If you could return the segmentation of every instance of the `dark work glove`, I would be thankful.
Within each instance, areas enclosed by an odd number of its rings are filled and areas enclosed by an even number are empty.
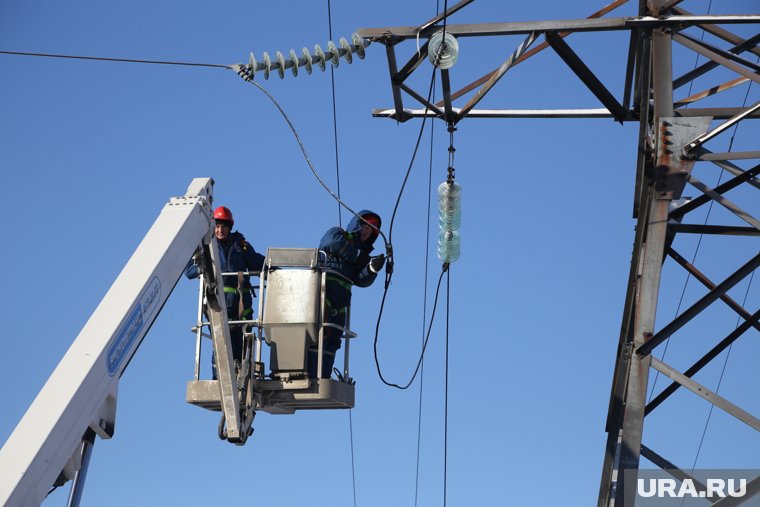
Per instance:
[[[360,252],[356,259],[354,263],[354,267],[358,270],[362,270],[367,265],[370,260],[369,254],[365,250],[360,250]]]
[[[369,262],[369,268],[372,273],[378,273],[383,267],[385,263],[385,255],[381,254],[371,258]]]

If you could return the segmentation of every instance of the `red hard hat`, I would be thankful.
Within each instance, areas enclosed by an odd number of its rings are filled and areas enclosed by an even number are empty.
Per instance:
[[[233,216],[228,207],[220,206],[214,210],[213,215],[214,219],[218,221],[225,221],[230,223],[230,226],[234,224]]]
[[[373,213],[368,213],[370,214],[363,215],[362,217],[365,221],[378,228],[379,228],[380,224],[380,217],[377,215]]]

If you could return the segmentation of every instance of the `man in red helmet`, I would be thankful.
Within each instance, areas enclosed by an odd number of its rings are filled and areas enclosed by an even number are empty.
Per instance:
[[[246,241],[242,233],[232,230],[234,223],[233,216],[229,208],[221,206],[214,210],[213,215],[215,222],[214,232],[217,244],[222,273],[230,272],[261,271],[265,259],[263,255],[256,252],[252,245]],[[225,300],[229,320],[248,320],[252,318],[252,299],[254,295],[248,276],[227,275],[223,276]],[[242,325],[230,325],[230,333],[233,356],[237,363],[241,362],[243,349]],[[197,278],[200,272],[198,267],[192,259],[185,270],[185,275],[189,278]],[[215,359],[212,354],[212,362],[213,378],[216,379]]]
[[[346,326],[346,316],[351,300],[351,286],[368,287],[373,283],[385,262],[384,254],[370,257],[381,226],[381,219],[378,214],[368,210],[363,210],[353,217],[345,230],[339,227],[332,227],[321,238],[319,249],[327,254],[324,266],[340,276],[328,272],[326,276],[326,312],[325,321],[342,327]],[[342,332],[332,327],[325,327],[322,364],[322,371],[318,373],[320,378],[330,378],[332,372],[336,351],[340,348]],[[310,378],[317,378],[318,347],[310,347],[308,365]]]

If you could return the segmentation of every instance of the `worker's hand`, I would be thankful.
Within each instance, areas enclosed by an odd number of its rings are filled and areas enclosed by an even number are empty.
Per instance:
[[[197,266],[201,266],[202,264],[202,260],[203,252],[201,248],[197,248],[192,257],[192,262]]]
[[[382,254],[370,258],[369,267],[370,271],[374,273],[378,273],[383,267],[385,263],[385,256]]]

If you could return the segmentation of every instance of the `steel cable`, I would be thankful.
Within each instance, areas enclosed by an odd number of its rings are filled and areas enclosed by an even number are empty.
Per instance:
[[[424,345],[426,321],[427,307],[429,265],[430,245],[430,230],[432,195],[432,181],[433,155],[435,123],[432,123],[430,130],[430,143],[427,200],[427,217],[424,238],[425,236],[425,246],[424,261],[425,267],[423,285],[423,303],[421,337],[421,345]],[[422,413],[423,399],[424,374],[424,357],[420,371],[420,385],[418,409],[417,447],[416,458],[415,491],[415,507],[418,505],[421,444]],[[433,92],[432,99],[435,100],[435,92]],[[437,4],[436,16],[438,13],[438,0]]]

